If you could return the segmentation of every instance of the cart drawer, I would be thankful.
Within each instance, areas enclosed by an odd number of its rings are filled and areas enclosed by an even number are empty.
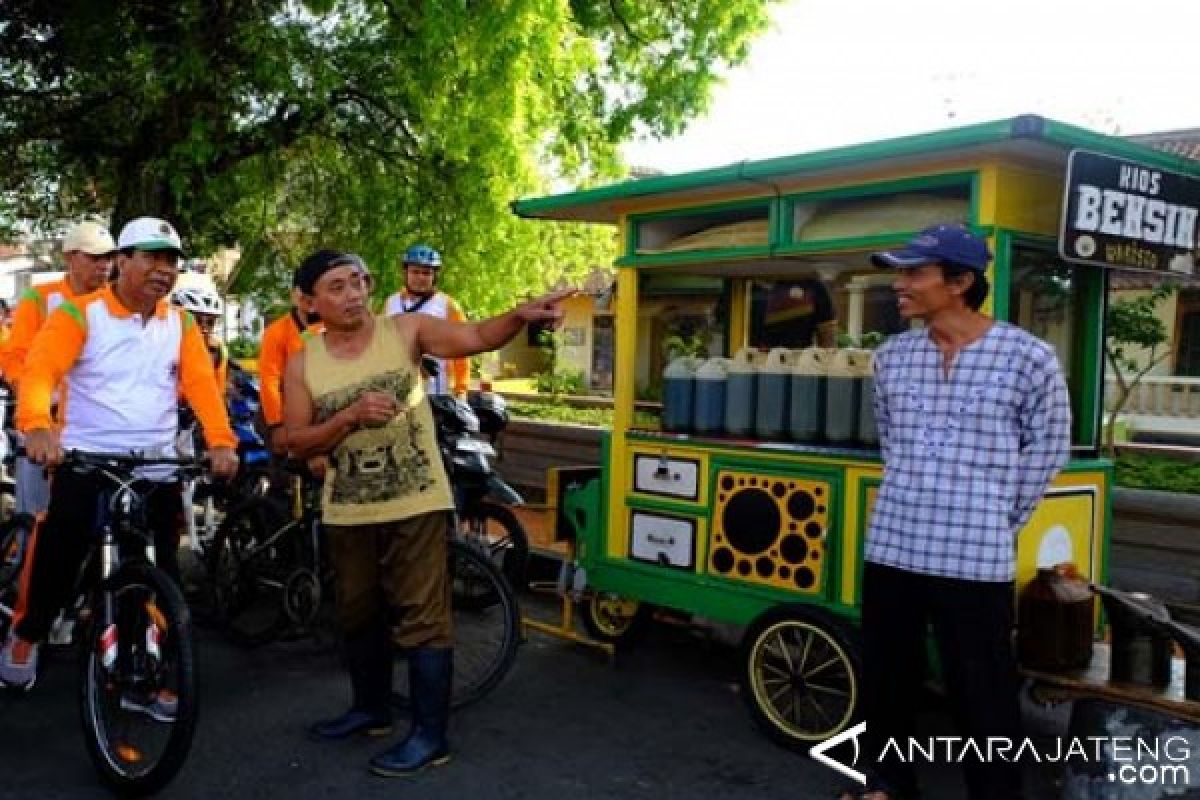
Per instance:
[[[700,500],[700,461],[675,457],[638,454],[634,455],[634,491],[643,493],[676,498],[696,502]]]
[[[694,567],[697,520],[638,511],[633,511],[631,517],[631,533],[630,556],[634,559],[672,567],[690,569]]]

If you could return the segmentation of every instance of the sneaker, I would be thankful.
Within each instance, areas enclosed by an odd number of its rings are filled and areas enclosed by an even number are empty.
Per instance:
[[[155,694],[145,698],[129,692],[122,695],[120,705],[123,710],[144,714],[157,722],[171,723],[175,721],[178,708],[178,696],[173,692],[166,689],[161,689]]]
[[[0,683],[10,687],[28,690],[33,687],[37,674],[39,645],[18,637],[14,632],[10,632],[0,652]]]

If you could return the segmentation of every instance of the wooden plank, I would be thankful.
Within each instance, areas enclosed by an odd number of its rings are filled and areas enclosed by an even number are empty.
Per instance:
[[[1088,668],[1061,674],[1041,672],[1022,668],[1022,673],[1040,683],[1070,697],[1095,697],[1161,711],[1189,721],[1200,723],[1200,702],[1187,700],[1184,693],[1185,679],[1185,663],[1183,658],[1177,656],[1172,659],[1171,682],[1166,689],[1158,689],[1114,683],[1109,680],[1110,670],[1110,646],[1106,643],[1095,643],[1092,661]]]

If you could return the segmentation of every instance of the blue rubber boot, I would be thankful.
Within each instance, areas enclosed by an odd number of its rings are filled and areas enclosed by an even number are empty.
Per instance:
[[[450,760],[447,738],[447,730],[453,671],[453,649],[418,648],[409,656],[410,688],[413,716],[413,724],[407,737],[395,746],[371,759],[368,767],[375,774],[387,777],[400,777],[414,774],[430,766],[441,766]]]
[[[318,741],[333,741],[345,739],[360,734],[371,736],[386,736],[392,732],[391,692],[392,668],[392,654],[387,632],[384,628],[346,639],[346,651],[353,696],[351,708],[340,716],[318,722],[309,729],[310,737]]]

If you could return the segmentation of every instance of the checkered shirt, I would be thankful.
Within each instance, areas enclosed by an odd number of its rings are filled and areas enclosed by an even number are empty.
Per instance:
[[[1070,443],[1070,407],[1067,389],[1052,346],[1012,325],[996,321],[984,336],[959,351],[946,378],[942,354],[923,329],[891,337],[875,356],[875,407],[884,463],[884,476],[869,525],[865,560],[919,573],[971,580],[1000,582],[1014,579],[1016,534],[1028,520],[1050,481],[1068,460]]]

